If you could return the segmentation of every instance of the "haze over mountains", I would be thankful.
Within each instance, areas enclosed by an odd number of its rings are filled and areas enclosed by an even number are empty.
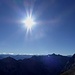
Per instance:
[[[0,59],[6,58],[7,57],[11,57],[17,60],[27,58],[31,58],[33,56],[31,55],[17,55],[5,54],[0,54]]]
[[[21,59],[30,58],[33,56],[48,56],[55,55],[59,55],[61,54],[54,54],[56,53],[45,55],[37,55],[29,54],[31,55],[25,54],[13,54],[9,53],[11,54],[0,54],[0,59],[7,58],[7,57],[11,57],[17,60]],[[68,55],[66,56],[71,57],[73,55]],[[61,56],[62,56],[63,55],[61,55]]]

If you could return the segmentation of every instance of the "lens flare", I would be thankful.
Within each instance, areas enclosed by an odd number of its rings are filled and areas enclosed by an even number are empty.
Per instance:
[[[35,24],[35,23],[32,17],[28,16],[24,21],[24,25],[27,30],[27,32],[31,32],[32,29]]]

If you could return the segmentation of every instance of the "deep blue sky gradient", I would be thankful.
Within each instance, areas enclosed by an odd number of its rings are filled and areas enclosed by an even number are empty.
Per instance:
[[[66,55],[73,54],[75,53],[75,0],[0,0],[0,53],[7,53],[24,54],[22,53],[29,54],[49,54],[53,53],[62,54]],[[26,28],[24,28],[24,24],[20,22],[25,19],[27,10],[29,13],[30,9],[33,9],[32,16],[33,17],[34,17],[37,24],[33,28],[31,34],[26,35]]]

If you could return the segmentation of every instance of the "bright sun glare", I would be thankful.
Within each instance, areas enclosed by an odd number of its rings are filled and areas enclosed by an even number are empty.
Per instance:
[[[26,32],[31,31],[32,27],[36,24],[35,23],[32,17],[27,17],[24,22],[25,24],[25,26],[27,30],[28,31]]]

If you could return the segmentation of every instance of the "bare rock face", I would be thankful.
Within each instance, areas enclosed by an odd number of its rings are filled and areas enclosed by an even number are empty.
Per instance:
[[[75,68],[73,68],[67,71],[60,75],[75,75]]]
[[[64,69],[64,73],[60,74],[63,75],[75,75],[75,53],[70,59],[66,65]]]

